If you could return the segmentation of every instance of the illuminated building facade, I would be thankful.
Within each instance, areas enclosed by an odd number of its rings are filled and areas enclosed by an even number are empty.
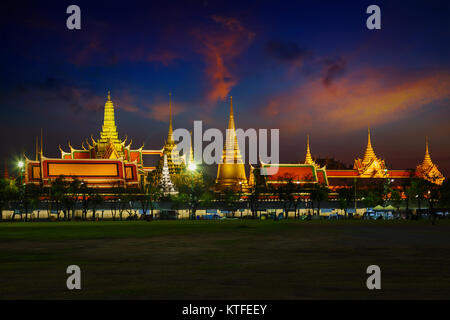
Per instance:
[[[268,185],[275,185],[285,184],[290,181],[294,183],[305,184],[322,184],[334,189],[346,186],[356,179],[388,179],[392,180],[418,177],[439,185],[443,183],[444,177],[437,167],[431,160],[428,147],[428,140],[426,146],[425,158],[422,163],[418,165],[415,170],[395,170],[387,168],[384,160],[376,156],[371,141],[370,128],[368,131],[368,140],[365,152],[363,158],[358,158],[354,160],[354,164],[352,169],[326,169],[325,165],[322,169],[313,159],[311,154],[308,134],[307,141],[306,155],[304,163],[294,164],[266,164],[262,163],[258,166],[261,170],[261,174],[265,175],[265,180]],[[255,171],[255,169],[252,165],[250,171],[252,175]],[[253,184],[256,177],[251,177],[250,180]]]
[[[42,148],[43,142],[41,138],[40,152],[37,152],[35,160],[26,159],[25,166],[25,183],[42,184],[47,187],[52,180],[62,176],[67,180],[78,179],[90,186],[108,188],[116,186],[135,187],[143,180],[146,173],[156,168],[154,167],[144,167],[142,156],[146,154],[163,155],[163,150],[144,150],[142,145],[139,149],[131,149],[132,142],[126,144],[127,138],[119,140],[114,114],[114,106],[109,93],[104,108],[104,119],[102,129],[100,133],[100,138],[96,140],[91,136],[91,144],[87,140],[83,142],[80,149],[74,149],[69,142],[70,151],[66,152],[60,148],[61,158],[48,158],[44,156]]]
[[[169,102],[169,127],[167,139],[162,149],[154,150],[145,150],[143,145],[137,149],[133,149],[131,140],[127,145],[127,138],[120,140],[115,121],[114,106],[109,91],[104,109],[104,118],[100,136],[96,141],[91,135],[91,141],[82,142],[80,149],[74,149],[69,142],[69,151],[64,151],[60,146],[61,158],[48,158],[44,156],[42,148],[43,142],[41,137],[40,152],[37,145],[35,160],[25,159],[25,183],[42,184],[47,187],[51,181],[61,176],[68,180],[77,178],[90,186],[109,188],[114,186],[137,187],[140,183],[144,183],[146,174],[156,169],[158,177],[164,176],[162,168],[166,168],[171,176],[175,175],[185,168],[187,164],[194,163],[192,148],[188,160],[187,155],[180,156],[173,135],[171,94]],[[367,144],[363,158],[354,159],[353,169],[328,169],[324,166],[320,167],[313,159],[310,148],[309,134],[307,138],[306,153],[304,163],[292,164],[269,164],[261,163],[257,166],[250,165],[250,172],[248,181],[245,170],[245,165],[240,152],[236,132],[232,99],[230,96],[230,109],[228,127],[225,144],[222,155],[222,163],[218,164],[216,183],[216,190],[235,189],[246,192],[255,182],[255,167],[260,168],[268,184],[276,185],[286,183],[290,181],[300,184],[320,184],[327,185],[333,188],[348,185],[348,180],[371,178],[376,179],[404,179],[414,177],[420,177],[436,184],[442,184],[445,178],[431,159],[427,140],[424,160],[413,170],[393,170],[386,167],[385,161],[376,155],[372,143],[369,128]],[[144,166],[143,155],[159,155],[159,161],[157,166],[153,167]]]

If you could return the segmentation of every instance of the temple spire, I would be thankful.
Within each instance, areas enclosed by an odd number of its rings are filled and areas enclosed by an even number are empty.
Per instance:
[[[43,130],[41,127],[41,138],[40,151],[40,155],[42,159],[43,153]]]
[[[370,127],[368,127],[368,141],[366,149],[363,160],[363,164],[366,164],[376,157],[374,150],[371,144],[371,138],[370,131]]]
[[[193,164],[194,162],[193,143],[192,145],[192,130],[190,133],[190,146],[189,157],[186,162],[187,165]]]
[[[6,159],[5,158],[4,165],[4,178],[7,179],[9,178],[8,168]]]
[[[230,96],[230,118],[234,118],[234,116],[233,107],[232,96]]]
[[[237,188],[242,188],[247,182],[243,160],[239,148],[235,127],[233,107],[232,97],[230,97],[230,109],[228,127],[226,131],[226,140],[222,155],[222,162],[219,164],[216,182],[220,188],[226,187]]]
[[[305,164],[314,164],[314,161],[313,161],[310,149],[309,136],[309,134],[307,134],[307,148],[305,160]]]
[[[238,163],[242,163],[242,157],[241,157],[235,129],[234,115],[233,108],[232,96],[230,96],[230,110],[228,128],[226,134],[226,140],[224,153],[223,157],[224,157],[223,161],[225,162]]]
[[[174,143],[173,136],[172,118],[172,102],[171,104],[172,98],[172,94],[170,91],[169,96],[169,127],[168,138],[167,142],[170,143]]]
[[[39,148],[38,141],[38,136],[36,136],[35,151],[35,160],[38,161]]]
[[[416,174],[420,177],[433,183],[439,185],[441,185],[445,179],[445,178],[442,173],[438,170],[437,166],[432,162],[431,157],[429,151],[428,137],[426,137],[426,144],[424,160],[416,168]]]
[[[428,137],[426,137],[426,147],[424,159],[422,165],[425,166],[431,166],[433,165],[430,154],[429,155],[429,150]]]
[[[100,137],[101,142],[106,142],[109,140],[113,141],[113,143],[119,143],[117,129],[115,122],[114,107],[113,103],[111,99],[110,91],[108,91],[107,100],[104,107],[104,120]]]

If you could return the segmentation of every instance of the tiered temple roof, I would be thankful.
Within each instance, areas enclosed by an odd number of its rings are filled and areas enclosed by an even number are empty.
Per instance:
[[[424,159],[421,164],[418,165],[416,169],[416,174],[420,177],[424,178],[424,179],[437,184],[442,184],[445,179],[441,172],[439,171],[437,166],[432,162],[431,157],[429,151],[428,138],[426,138],[426,147]]]
[[[311,164],[261,164],[261,174],[266,176],[266,182],[269,184],[281,184],[290,181],[294,183],[306,184],[311,183],[328,184],[328,181],[326,171],[324,168],[318,168]]]
[[[136,186],[145,173],[142,161],[142,147],[135,150],[131,150],[131,142],[126,146],[126,139],[122,141],[118,138],[118,134],[114,116],[114,107],[109,91],[104,109],[104,118],[100,138],[96,140],[91,136],[91,144],[86,139],[87,149],[84,143],[82,143],[81,149],[74,149],[69,141],[70,152],[66,152],[60,148],[61,154],[61,159],[52,159],[44,156],[42,150],[42,137],[41,140],[41,150],[39,159],[33,161],[27,159],[26,166],[25,181],[28,183],[40,183],[49,184],[51,180],[63,175],[68,179],[74,179],[76,178],[85,182],[89,185],[99,187],[111,187],[115,185]]]
[[[376,178],[386,177],[387,168],[384,161],[376,156],[373,148],[371,143],[370,128],[368,128],[368,141],[363,159],[355,159],[354,164],[354,169],[358,171],[358,175],[361,177]]]

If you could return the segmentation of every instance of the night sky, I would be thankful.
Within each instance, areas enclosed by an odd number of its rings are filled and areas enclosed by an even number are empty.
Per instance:
[[[236,126],[242,128],[280,128],[280,163],[304,161],[306,134],[310,134],[312,156],[334,157],[348,164],[364,153],[367,136],[367,125],[371,126],[373,146],[377,155],[385,160],[388,167],[395,169],[413,168],[424,158],[425,136],[429,136],[431,157],[447,177],[450,173],[449,127],[450,105],[450,6],[448,1],[259,1],[141,1],[62,1],[2,2],[0,25],[0,130],[1,138],[0,159],[12,162],[24,152],[33,159],[36,135],[44,130],[44,154],[48,157],[59,157],[58,144],[68,151],[68,140],[76,148],[92,134],[97,138],[101,129],[104,103],[109,89],[116,109],[116,122],[120,137],[133,138],[133,147],[162,148],[168,129],[168,92],[173,93],[174,126],[192,130],[193,120],[203,120],[203,126],[224,129],[228,122],[229,96],[233,96]],[[381,30],[367,30],[366,7],[375,3],[381,7]],[[73,3],[81,7],[81,30],[68,30],[66,8]]]

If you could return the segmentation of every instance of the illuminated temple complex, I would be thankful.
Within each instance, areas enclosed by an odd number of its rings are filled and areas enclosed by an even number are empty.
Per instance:
[[[323,184],[329,186],[333,189],[337,187],[348,185],[349,181],[356,179],[406,179],[414,177],[419,177],[438,185],[442,184],[445,178],[432,161],[429,152],[427,139],[426,146],[425,157],[422,163],[418,165],[415,170],[404,169],[400,170],[388,169],[384,160],[376,156],[375,152],[372,146],[370,128],[368,131],[368,140],[365,152],[363,158],[354,159],[353,169],[327,169],[326,166],[321,167],[313,160],[310,149],[309,138],[309,134],[307,138],[306,155],[304,163],[292,164],[260,164],[261,174],[266,175],[266,184],[278,185],[289,182],[304,184],[308,183]],[[254,172],[255,167],[251,167],[251,172]]]
[[[36,151],[36,160],[26,159],[25,172],[25,183],[41,183],[45,186],[49,185],[51,181],[63,175],[66,180],[78,179],[91,186],[109,188],[117,186],[126,187],[135,187],[140,183],[144,182],[146,174],[155,169],[161,171],[164,164],[163,154],[167,154],[168,169],[171,173],[181,165],[177,161],[174,165],[170,152],[174,147],[172,132],[172,120],[170,111],[170,122],[168,140],[162,149],[156,150],[146,150],[143,145],[137,149],[132,149],[132,140],[127,145],[127,138],[120,140],[115,121],[114,107],[109,91],[104,109],[104,119],[100,136],[96,141],[91,135],[91,143],[87,140],[81,144],[81,149],[74,149],[69,141],[69,151],[64,151],[60,146],[61,158],[48,158],[43,154],[41,137],[40,152]],[[161,158],[157,167],[146,167],[143,162],[143,155],[156,155]]]
[[[120,140],[115,121],[114,107],[109,91],[104,108],[104,119],[99,138],[84,141],[79,149],[73,148],[69,141],[67,152],[60,147],[61,158],[48,158],[43,154],[41,137],[40,150],[36,145],[36,156],[35,160],[25,159],[25,183],[49,185],[51,181],[61,176],[68,180],[78,179],[90,186],[108,188],[116,186],[135,187],[146,181],[145,176],[155,169],[158,177],[163,177],[169,191],[173,192],[170,186],[172,177],[188,166],[193,161],[192,142],[189,159],[180,155],[173,137],[172,114],[172,102],[170,94],[169,107],[169,127],[167,139],[161,149],[147,150],[142,146],[136,149],[132,148],[132,140],[127,144],[127,138]],[[321,184],[336,188],[347,185],[350,180],[359,179],[405,179],[413,177],[420,177],[436,184],[442,184],[445,178],[431,159],[427,138],[424,159],[414,170],[394,170],[387,167],[384,160],[377,156],[372,145],[370,129],[368,131],[367,145],[362,158],[355,158],[352,169],[329,169],[320,165],[314,160],[311,152],[309,134],[306,140],[306,155],[303,162],[291,164],[269,164],[261,162],[257,165],[250,165],[248,180],[245,169],[245,164],[240,153],[236,132],[232,98],[230,98],[230,109],[227,133],[222,155],[222,163],[218,164],[215,190],[236,189],[246,192],[256,181],[255,173],[258,168],[266,183],[273,186],[290,182],[301,184]],[[155,155],[160,158],[156,166],[144,166],[143,155]]]

